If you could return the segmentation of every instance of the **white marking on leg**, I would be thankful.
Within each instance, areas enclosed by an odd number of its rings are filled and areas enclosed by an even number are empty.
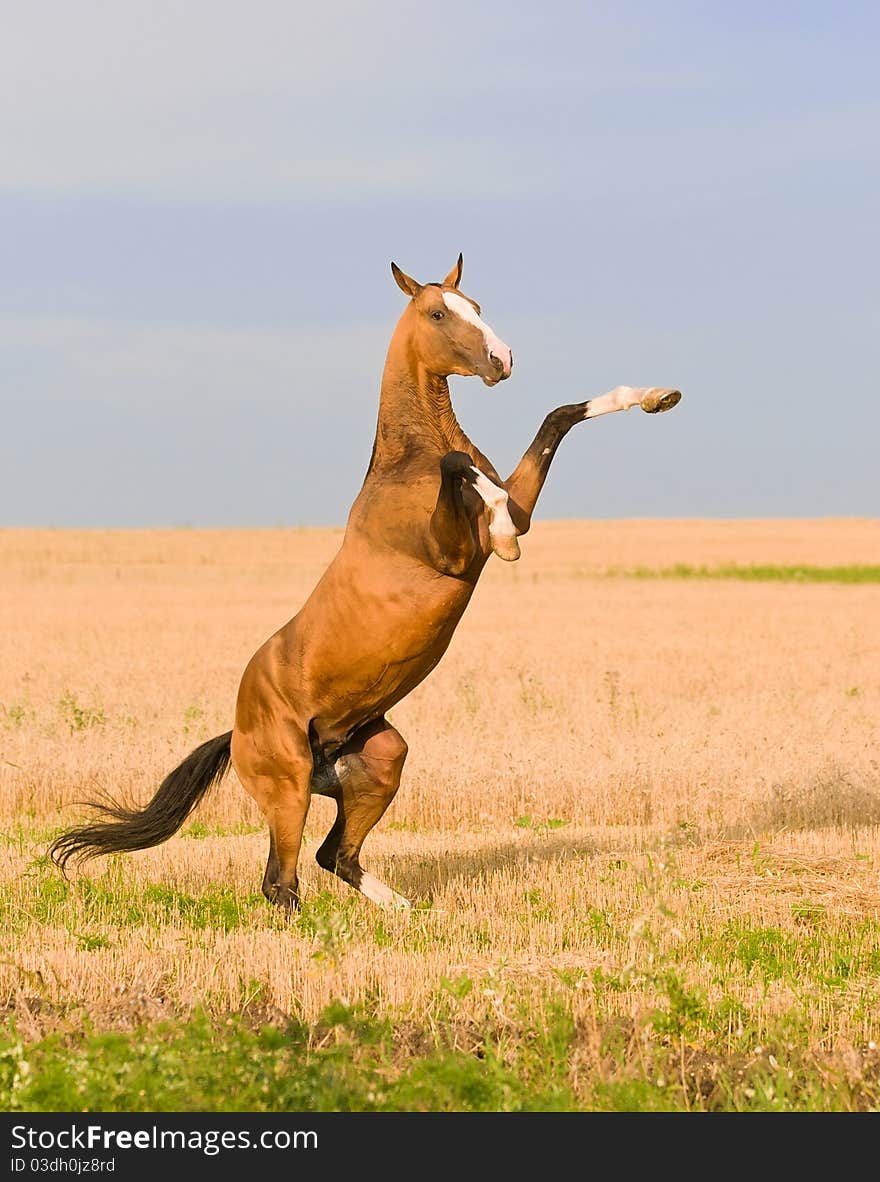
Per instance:
[[[396,892],[371,874],[364,872],[361,878],[359,889],[362,894],[380,907],[391,910],[407,910],[411,908],[411,902]]]
[[[488,357],[495,356],[504,366],[506,372],[510,372],[512,361],[511,352],[509,348],[480,317],[473,306],[466,298],[451,292],[443,292],[443,300],[448,308],[462,319],[479,329],[482,333]]]
[[[475,474],[473,486],[486,505],[490,538],[495,553],[506,561],[515,561],[520,555],[515,527],[510,516],[508,505],[508,493],[494,484],[488,477],[473,465],[472,470]]]
[[[607,393],[589,401],[584,416],[585,420],[605,414],[628,410],[639,404],[643,390],[624,386],[620,386]]]
[[[634,388],[620,385],[613,390],[589,401],[584,415],[585,419],[619,411],[626,411],[636,406],[644,406],[653,409],[662,396],[671,392],[665,388]]]
[[[496,532],[507,535],[515,534],[515,529],[509,515],[508,504],[508,494],[505,490],[497,486],[483,473],[477,467],[471,466],[475,476],[473,486],[485,503],[493,522],[491,528]]]

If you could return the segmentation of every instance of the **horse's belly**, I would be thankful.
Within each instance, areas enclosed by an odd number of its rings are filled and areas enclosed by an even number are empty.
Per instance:
[[[347,736],[361,724],[384,713],[418,685],[437,665],[447,648],[469,597],[460,595],[428,604],[384,603],[381,612],[366,611],[360,619],[352,617],[348,627],[322,629],[323,636],[307,633],[305,670],[309,698],[314,709],[313,720],[321,742],[331,743]]]
[[[350,672],[345,675],[348,686],[337,683],[315,703],[316,711],[313,723],[321,743],[331,743],[343,740],[366,722],[387,712],[421,682],[437,664],[443,652],[430,659],[415,661],[384,668],[371,681],[350,679]]]

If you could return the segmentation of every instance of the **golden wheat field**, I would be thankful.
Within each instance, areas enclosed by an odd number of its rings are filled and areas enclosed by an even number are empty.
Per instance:
[[[506,1031],[510,1054],[561,1005],[577,1033],[564,1064],[566,1086],[586,1104],[596,1080],[652,1070],[649,1054],[668,1050],[685,1105],[701,1104],[712,1090],[686,1084],[701,1062],[763,1063],[771,1098],[784,1093],[786,1058],[819,1065],[817,1078],[848,1088],[842,1107],[877,1103],[880,980],[880,585],[645,576],[677,564],[872,565],[880,552],[880,521],[850,520],[552,522],[535,525],[515,566],[491,560],[450,649],[436,672],[390,714],[411,748],[398,798],[365,845],[364,864],[415,902],[411,914],[383,913],[316,866],[313,854],[333,819],[332,803],[314,800],[301,861],[302,919],[287,924],[258,894],[268,845],[260,815],[231,772],[174,838],[154,850],[86,864],[67,884],[44,856],[50,838],[84,815],[78,802],[103,793],[140,803],[196,744],[231,727],[238,678],[253,650],[298,608],[338,545],[342,530],[0,531],[0,888],[2,892],[0,1004],[26,1046],[54,1033],[131,1032],[161,1020],[238,1015],[276,1024],[293,1017],[316,1030],[331,1003],[362,1009],[402,1031],[439,1032],[464,1054],[475,1031]]]

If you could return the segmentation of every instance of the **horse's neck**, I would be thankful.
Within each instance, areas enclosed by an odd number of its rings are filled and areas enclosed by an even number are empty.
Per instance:
[[[403,460],[421,453],[431,456],[440,456],[454,450],[461,450],[473,455],[477,450],[465,434],[457,420],[451,403],[447,379],[430,373],[420,364],[406,344],[394,334],[383,374],[377,430],[370,470],[397,465]]]

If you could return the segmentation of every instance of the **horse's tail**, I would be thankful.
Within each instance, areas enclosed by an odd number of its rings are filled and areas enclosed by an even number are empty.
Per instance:
[[[50,855],[63,870],[70,859],[83,860],[115,852],[127,852],[155,846],[170,838],[180,827],[209,789],[223,777],[230,763],[231,731],[202,744],[187,756],[180,765],[165,778],[148,804],[142,810],[126,809],[109,798],[106,802],[94,802],[90,805],[102,818],[71,830],[58,837],[50,847]]]

